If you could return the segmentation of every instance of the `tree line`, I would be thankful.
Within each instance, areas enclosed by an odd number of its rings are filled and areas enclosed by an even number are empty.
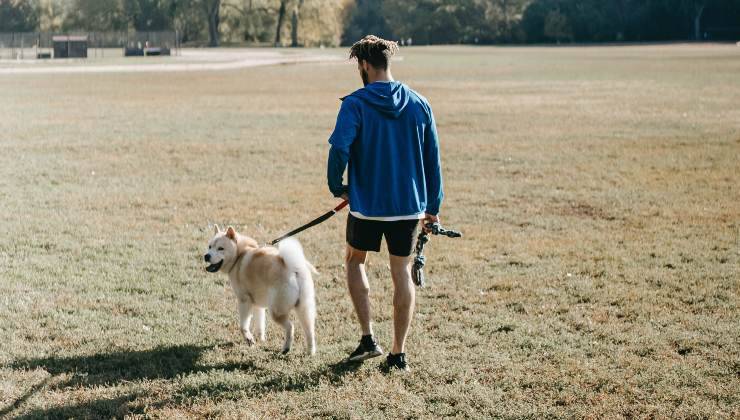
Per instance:
[[[722,39],[740,39],[740,0],[397,0],[0,0],[0,32],[47,31],[59,32],[79,30],[96,31],[143,31],[178,30],[184,42],[214,46],[225,44],[259,43],[283,46],[307,46],[349,44],[369,33],[418,45],[467,43],[474,44],[511,43],[616,42]]]
[[[177,30],[185,43],[219,46],[224,43],[260,43],[280,45],[338,45],[343,31],[342,23],[351,0],[0,0],[0,32],[31,32],[36,31],[53,32],[88,31],[148,31]]]
[[[393,38],[412,39],[415,44],[472,43],[630,42],[686,40],[725,39],[740,40],[740,0],[419,0],[415,1],[397,0],[357,0],[344,34],[345,44],[368,30]]]

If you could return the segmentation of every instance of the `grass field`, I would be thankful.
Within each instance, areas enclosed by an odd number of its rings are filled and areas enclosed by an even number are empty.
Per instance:
[[[435,111],[441,137],[447,199],[442,210],[443,223],[466,233],[464,239],[433,239],[427,251],[428,288],[418,291],[416,315],[408,345],[412,374],[384,374],[373,361],[355,368],[337,363],[356,346],[359,335],[343,278],[344,214],[299,236],[311,261],[318,267],[318,355],[306,359],[300,332],[293,354],[278,356],[282,333],[270,322],[267,344],[248,349],[237,330],[235,300],[224,276],[205,273],[201,259],[214,223],[231,224],[263,243],[336,205],[325,184],[325,159],[340,97],[359,86],[355,65],[346,62],[250,68],[236,71],[141,74],[14,75],[0,77],[0,418],[207,417],[246,418],[553,417],[739,418],[740,406],[740,47],[676,45],[672,46],[564,48],[483,48],[449,47],[403,49],[393,73],[429,98]],[[391,285],[385,252],[371,257],[369,270],[377,333],[384,347],[391,346]]]

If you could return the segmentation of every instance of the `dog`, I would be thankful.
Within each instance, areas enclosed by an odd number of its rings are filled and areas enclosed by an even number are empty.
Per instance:
[[[265,311],[269,310],[272,317],[285,330],[285,339],[282,349],[283,354],[288,353],[293,342],[294,328],[290,318],[290,312],[294,308],[303,331],[306,342],[305,352],[309,355],[314,355],[316,350],[315,333],[316,310],[314,285],[312,274],[318,274],[315,269],[306,259],[298,241],[292,238],[281,241],[277,248],[270,246],[260,247],[254,239],[236,232],[232,226],[223,231],[216,224],[214,234],[210,241],[204,259],[207,264],[206,271],[213,273],[221,272],[228,275],[231,286],[237,298],[240,330],[249,347],[256,342],[251,330],[251,322],[254,317],[256,325],[256,334],[260,341],[265,341]]]

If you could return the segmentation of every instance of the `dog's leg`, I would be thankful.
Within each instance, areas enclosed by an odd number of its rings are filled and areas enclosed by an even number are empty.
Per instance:
[[[253,309],[254,320],[256,325],[255,330],[256,336],[259,341],[264,342],[265,340],[266,325],[265,320],[265,308],[260,308],[255,306]]]
[[[296,312],[304,334],[306,342],[306,347],[305,352],[309,355],[314,355],[316,351],[315,334],[315,310],[313,306],[313,302],[301,302],[296,309]]]
[[[289,314],[279,315],[272,313],[273,318],[276,322],[282,326],[285,332],[285,341],[282,350],[282,354],[287,354],[291,347],[293,339],[294,331],[293,324],[289,318]]]
[[[252,313],[251,303],[249,299],[245,297],[244,300],[240,299],[238,303],[239,321],[241,332],[248,346],[252,346],[254,343],[254,338],[250,330],[251,328]]]

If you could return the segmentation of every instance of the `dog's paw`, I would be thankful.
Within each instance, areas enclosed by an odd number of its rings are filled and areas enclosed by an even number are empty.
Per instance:
[[[255,344],[255,340],[251,332],[247,331],[243,331],[242,334],[244,338],[247,345],[251,347],[252,346]]]
[[[283,348],[281,352],[282,355],[286,355],[290,350],[290,348]]]

